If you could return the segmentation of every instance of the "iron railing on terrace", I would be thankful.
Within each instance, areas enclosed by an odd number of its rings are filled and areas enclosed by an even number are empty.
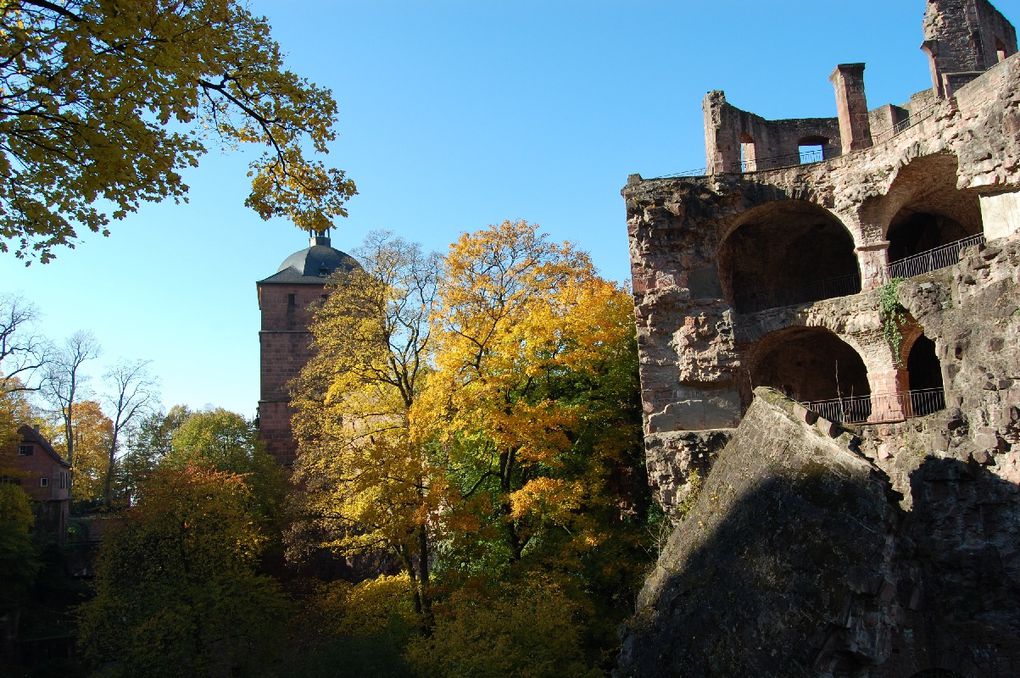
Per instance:
[[[929,118],[934,114],[942,100],[936,100],[927,106],[909,114],[908,117],[885,129],[872,133],[872,139],[874,145],[883,142],[896,136],[902,132],[920,123]]]
[[[738,298],[736,306],[739,313],[753,313],[768,309],[778,308],[856,294],[861,291],[861,277],[856,273],[814,281],[798,287],[775,290],[764,290],[744,294]]]
[[[738,312],[746,314],[856,294],[861,291],[861,280],[858,273],[811,282],[799,287],[772,291],[755,291],[739,296],[736,305]],[[908,278],[957,264],[960,254],[965,248],[985,244],[984,234],[977,234],[891,263],[885,268],[889,278]]]
[[[838,398],[826,400],[801,402],[805,408],[832,422],[847,424],[880,423],[890,423],[927,415],[945,408],[945,394],[942,388],[912,390],[899,393],[876,394]]]
[[[950,266],[958,263],[961,251],[967,247],[984,244],[985,238],[983,234],[978,234],[913,255],[889,264],[887,271],[890,278],[907,278]]]
[[[739,173],[746,173],[813,164],[839,156],[839,150],[827,147],[803,150],[795,153],[749,159],[741,159],[739,163]],[[708,167],[701,167],[663,176],[658,178],[676,178],[700,176],[706,176],[708,172]]]

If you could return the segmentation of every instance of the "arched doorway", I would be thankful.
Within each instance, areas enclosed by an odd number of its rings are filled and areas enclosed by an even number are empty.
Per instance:
[[[970,236],[980,233],[980,229],[969,227],[950,217],[932,211],[915,211],[915,208],[904,208],[896,216],[890,226],[888,236],[890,242],[889,251],[890,262],[895,262]]]
[[[857,351],[828,329],[799,327],[780,330],[764,337],[750,350],[749,379],[752,386],[771,386],[798,402],[825,403],[819,412],[828,418],[841,421],[866,421],[870,413],[870,385],[866,366]],[[828,407],[834,411],[821,411]]]
[[[719,249],[720,278],[731,301],[737,311],[746,313],[782,306],[809,302],[856,293],[861,289],[860,276],[853,238],[839,219],[825,209],[806,201],[789,200],[770,203],[751,210],[740,217],[736,226],[724,240]]]
[[[944,385],[941,364],[937,356],[935,343],[922,333],[913,343],[909,350],[906,363],[910,394],[910,415],[915,416],[923,416],[945,408]]]

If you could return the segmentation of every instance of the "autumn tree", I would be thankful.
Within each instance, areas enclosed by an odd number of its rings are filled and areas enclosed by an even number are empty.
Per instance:
[[[98,357],[100,349],[97,340],[90,332],[79,331],[72,335],[63,346],[55,350],[47,365],[41,389],[43,396],[58,415],[63,427],[66,460],[73,468],[75,463],[74,434],[75,410],[79,402],[87,392],[85,386],[87,378],[84,372],[84,364]],[[73,472],[71,478],[73,487]]]
[[[413,413],[413,424],[419,436],[434,437],[450,452],[459,488],[485,487],[493,503],[493,517],[502,533],[505,558],[512,564],[520,560],[529,543],[548,525],[568,528],[578,542],[598,543],[597,530],[583,518],[602,485],[593,483],[593,449],[584,431],[594,423],[623,445],[634,445],[634,421],[622,425],[623,440],[614,437],[612,422],[622,423],[611,413],[627,401],[610,402],[608,410],[595,397],[618,362],[627,359],[633,333],[631,304],[625,292],[598,277],[588,257],[567,243],[552,243],[532,224],[509,221],[459,238],[447,254],[435,320],[436,369]]]
[[[19,297],[4,295],[0,297],[0,454],[14,443],[18,426],[29,421],[28,412],[30,408],[25,395],[39,388],[38,378],[46,364],[50,351],[48,343],[34,332],[33,324],[37,317],[36,308]]]
[[[47,361],[50,352],[48,343],[33,330],[33,325],[39,316],[35,307],[20,297],[3,295],[0,298],[0,395],[16,392],[31,391],[38,389],[35,377],[40,374]]]
[[[430,361],[430,318],[435,300],[438,266],[437,257],[421,253],[420,248],[384,233],[372,234],[357,255],[363,267],[340,275],[330,283],[328,297],[310,325],[317,353],[301,373],[293,402],[298,411],[294,421],[299,453],[295,477],[303,487],[300,497],[305,515],[323,530],[331,547],[348,554],[387,550],[399,559],[410,581],[415,610],[425,627],[431,624],[430,560],[434,557],[435,518],[447,501],[445,475],[426,445],[414,440],[409,429],[409,413],[417,399]]]
[[[282,507],[287,490],[287,480],[283,471],[273,457],[264,449],[253,423],[240,415],[222,408],[188,413],[175,423],[170,416],[181,414],[181,408],[172,408],[167,422],[175,427],[170,438],[169,447],[158,462],[158,467],[177,469],[192,466],[233,473],[243,477],[250,489],[251,512],[268,536],[275,538],[280,529],[283,511]]]
[[[462,237],[450,250],[426,295],[419,292],[419,276],[380,276],[370,256],[364,270],[338,280],[312,326],[319,353],[302,374],[295,392],[298,469],[306,512],[325,526],[334,546],[347,552],[386,545],[403,554],[418,606],[432,603],[421,641],[413,641],[408,659],[424,675],[545,675],[559,655],[572,670],[604,661],[612,652],[615,626],[628,606],[620,604],[620,594],[632,591],[645,565],[643,511],[648,489],[644,484],[632,301],[621,288],[598,277],[588,257],[568,244],[552,243],[531,224],[506,222]],[[533,650],[554,632],[564,641],[554,653]]]
[[[141,486],[158,465],[172,450],[173,436],[183,423],[192,413],[185,405],[175,405],[167,412],[152,412],[143,417],[130,433],[127,446],[127,451],[120,460],[118,477],[120,490],[128,497],[137,497]]]
[[[250,164],[251,192],[244,203],[265,219],[283,215],[305,230],[327,229],[335,216],[346,216],[344,204],[356,187],[343,173],[307,156],[306,149],[322,155],[335,135],[336,104],[330,92],[285,69],[281,47],[272,39],[267,19],[254,15],[240,0],[158,0],[142,3],[131,0],[9,0],[0,3],[0,176],[0,251],[13,250],[18,257],[48,261],[60,245],[73,247],[80,227],[107,235],[111,220],[122,219],[145,202],[185,198],[188,189],[180,172],[195,165],[212,144],[228,148],[243,143],[261,147],[265,152]]]
[[[105,376],[110,390],[106,398],[107,410],[111,414],[112,426],[109,444],[107,451],[107,465],[104,480],[103,498],[105,507],[110,507],[112,502],[116,467],[121,442],[135,424],[153,409],[157,405],[158,397],[155,380],[148,370],[148,361],[121,362],[110,369]]]
[[[39,568],[38,554],[31,537],[31,529],[35,520],[31,509],[29,497],[20,486],[9,483],[0,483],[0,581],[5,582],[0,588],[0,612],[5,613],[17,608],[26,595],[34,580]]]
[[[113,422],[104,413],[99,403],[93,400],[86,400],[77,403],[73,409],[71,425],[73,440],[69,445],[63,421],[59,418],[53,419],[45,428],[44,433],[58,453],[66,459],[69,446],[75,451],[74,463],[72,470],[75,480],[70,491],[73,501],[96,501],[103,498],[108,465],[108,453],[113,431]]]
[[[255,567],[265,539],[246,511],[251,491],[242,476],[191,466],[180,469],[160,469],[149,479],[139,503],[127,511],[121,528],[104,537],[96,567],[96,597],[82,608],[78,640],[85,657],[103,668],[103,676],[183,676],[250,675],[262,668],[281,639],[277,623],[287,612],[286,600],[273,580],[257,573]]]

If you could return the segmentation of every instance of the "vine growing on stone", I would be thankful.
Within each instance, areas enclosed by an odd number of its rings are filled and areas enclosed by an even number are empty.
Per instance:
[[[902,362],[901,357],[901,350],[903,339],[901,328],[905,310],[898,300],[898,289],[903,280],[902,278],[893,278],[881,288],[879,297],[880,311],[883,327],[883,334],[893,354],[895,365],[900,366]]]

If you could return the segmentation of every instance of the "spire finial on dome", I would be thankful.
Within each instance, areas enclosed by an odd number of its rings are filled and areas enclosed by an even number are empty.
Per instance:
[[[310,239],[310,246],[315,246],[319,245],[328,247],[331,246],[329,234],[329,228],[322,228],[324,229],[319,229],[312,233]]]

